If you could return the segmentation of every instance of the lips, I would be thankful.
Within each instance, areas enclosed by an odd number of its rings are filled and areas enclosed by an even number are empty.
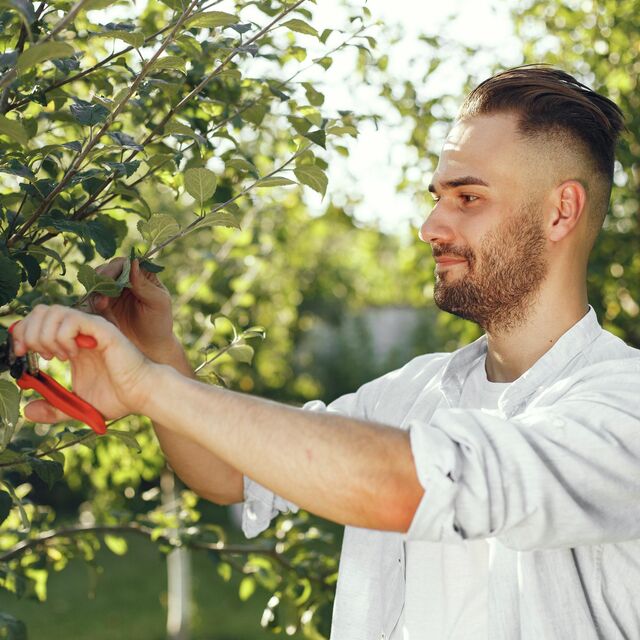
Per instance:
[[[435,261],[437,265],[446,265],[457,264],[462,263],[467,261],[463,258],[443,257],[436,257]]]

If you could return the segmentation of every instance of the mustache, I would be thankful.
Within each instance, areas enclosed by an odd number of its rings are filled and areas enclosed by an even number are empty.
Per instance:
[[[474,260],[474,254],[469,248],[452,245],[432,245],[432,253],[434,258],[436,258],[444,255],[452,257],[458,257],[466,260],[470,263]]]

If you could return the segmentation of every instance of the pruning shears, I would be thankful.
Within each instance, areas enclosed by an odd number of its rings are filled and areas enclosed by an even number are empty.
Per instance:
[[[0,372],[8,370],[21,389],[33,389],[43,396],[49,403],[73,418],[83,422],[89,426],[98,434],[104,434],[107,430],[104,418],[98,410],[73,392],[68,390],[47,374],[39,370],[37,353],[29,351],[23,356],[16,356],[13,347],[12,333],[14,326],[18,323],[13,323],[9,328],[6,341],[0,343]],[[97,344],[94,337],[82,334],[78,334],[75,339],[77,345],[82,348],[94,348]]]

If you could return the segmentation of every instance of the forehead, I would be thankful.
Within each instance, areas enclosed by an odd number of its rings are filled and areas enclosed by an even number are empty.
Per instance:
[[[515,186],[520,180],[520,174],[526,167],[525,143],[518,137],[516,116],[508,114],[496,114],[487,116],[477,116],[456,122],[445,140],[433,180],[434,184],[449,182],[463,176],[474,176],[480,178],[491,187],[502,187]]]

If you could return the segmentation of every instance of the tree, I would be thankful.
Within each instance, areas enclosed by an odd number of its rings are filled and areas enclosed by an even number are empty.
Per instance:
[[[277,212],[271,192],[275,187],[291,221],[302,208],[299,192],[286,193],[300,184],[324,196],[327,188],[325,149],[356,133],[360,114],[324,112],[322,93],[303,77],[312,65],[329,70],[334,52],[346,47],[369,48],[365,33],[366,10],[353,17],[348,30],[325,29],[321,34],[310,23],[309,2],[236,1],[230,11],[219,11],[220,0],[149,1],[136,19],[102,24],[96,11],[111,5],[109,0],[52,1],[33,6],[29,0],[0,2],[0,173],[0,314],[12,322],[40,302],[82,306],[92,292],[115,296],[128,286],[128,270],[116,281],[97,274],[93,265],[118,253],[140,258],[143,268],[156,272],[174,266],[179,310],[188,305],[190,318],[181,329],[202,348],[190,350],[204,379],[221,385],[248,380],[244,363],[252,362],[254,341],[264,336],[264,328],[251,324],[247,309],[253,306],[251,270],[233,273],[234,261],[226,260],[238,245],[252,248],[243,255],[268,260],[255,218],[274,221]],[[146,419],[127,418],[126,427],[110,425],[104,438],[79,425],[29,430],[20,415],[21,394],[7,375],[0,380],[1,478],[0,586],[17,594],[45,599],[48,572],[62,569],[74,555],[92,563],[101,542],[116,553],[126,553],[125,533],[143,534],[167,552],[178,546],[202,549],[220,556],[220,575],[227,576],[232,566],[245,574],[244,596],[258,583],[273,592],[264,623],[275,630],[302,626],[312,638],[327,618],[316,612],[330,604],[336,571],[335,547],[327,535],[308,524],[308,514],[284,520],[264,537],[267,544],[230,547],[220,527],[201,521],[195,494],[182,490],[179,509],[165,510],[149,486],[158,483],[164,462]],[[40,480],[51,488],[57,482],[92,495],[91,505],[73,525],[61,526],[52,505],[34,500],[34,487]],[[2,621],[9,637],[22,637],[23,625],[7,615]],[[210,299],[201,287],[208,278],[225,302]],[[306,63],[308,48],[321,52]],[[63,377],[64,370],[52,363],[51,370]],[[154,261],[162,252],[163,266]]]

